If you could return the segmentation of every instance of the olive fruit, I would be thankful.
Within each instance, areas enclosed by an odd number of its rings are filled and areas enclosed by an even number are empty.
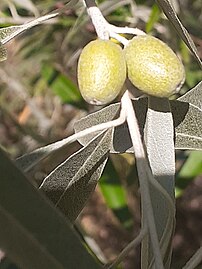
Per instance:
[[[141,36],[137,36],[130,40],[128,44],[124,49],[126,61],[128,72],[128,76],[133,85],[137,87],[140,90],[147,94],[159,97],[168,97],[175,93],[179,91],[184,81],[185,75],[184,67],[182,63],[176,55],[165,43],[158,39],[154,37],[147,35],[143,35]]]
[[[103,105],[109,103],[118,96],[121,90],[126,78],[126,64],[124,54],[122,48],[118,45],[108,40],[103,40],[100,39],[89,42],[83,49],[79,59],[78,66],[78,82],[81,94],[86,101],[91,104],[98,105]]]

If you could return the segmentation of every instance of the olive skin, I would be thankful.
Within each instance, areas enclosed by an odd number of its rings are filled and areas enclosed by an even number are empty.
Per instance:
[[[140,90],[147,94],[158,97],[164,97],[168,98],[173,94],[179,91],[181,87],[184,82],[185,76],[184,66],[180,60],[176,55],[165,43],[158,39],[154,37],[147,35],[143,35],[141,36],[137,36],[130,40],[128,44],[124,49],[128,72],[128,76],[133,85],[137,87]]]
[[[82,96],[89,103],[95,105],[104,105],[114,100],[121,91],[126,78],[126,64],[124,54],[122,48],[118,45],[109,40],[105,40],[97,39],[99,40],[92,41],[85,46],[80,56],[78,64],[78,72],[77,72],[79,88]]]

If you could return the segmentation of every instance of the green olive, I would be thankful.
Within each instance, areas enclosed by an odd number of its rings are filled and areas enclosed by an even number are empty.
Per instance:
[[[78,82],[81,94],[86,101],[91,104],[98,105],[103,105],[109,103],[116,98],[119,93],[120,93],[126,78],[126,64],[124,54],[122,48],[118,45],[108,40],[102,40],[98,39],[87,44],[82,51],[79,59],[78,66]]]
[[[168,97],[175,93],[179,91],[184,81],[185,77],[185,73],[183,65],[179,58],[176,55],[165,43],[158,39],[154,37],[147,35],[137,36],[130,40],[128,44],[124,49],[126,60],[128,72],[128,76],[133,85],[134,85],[140,90],[147,94],[159,97]]]

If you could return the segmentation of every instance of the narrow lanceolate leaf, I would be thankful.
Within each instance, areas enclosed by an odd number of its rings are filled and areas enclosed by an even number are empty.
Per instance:
[[[193,89],[189,90],[186,94],[179,98],[177,99],[180,101],[186,102],[191,104],[191,105],[195,106],[202,111],[202,81],[200,81]]]
[[[77,133],[85,129],[101,123],[104,123],[116,119],[114,118],[118,118],[120,111],[120,103],[116,103],[118,104],[113,104],[106,107],[100,110],[86,116],[77,121],[74,126],[75,132],[76,133]],[[78,140],[82,145],[85,145],[89,143],[94,137],[100,133],[101,132],[94,132],[87,136],[83,137]]]
[[[53,203],[57,205],[61,210],[64,213],[68,216],[69,220],[73,222],[77,217],[85,205],[91,194],[95,188],[98,181],[101,175],[107,160],[110,149],[110,146],[112,138],[112,131],[111,129],[98,136],[91,142],[86,146],[71,156],[64,162],[60,165],[50,174],[45,178],[40,188],[46,192],[47,196],[51,199]]]
[[[156,1],[162,9],[165,14],[171,23],[183,40],[193,54],[202,69],[202,63],[199,56],[195,45],[188,32],[179,19],[174,9],[169,0],[156,0]]]
[[[20,34],[25,31],[48,20],[57,16],[62,13],[65,9],[70,7],[71,6],[75,5],[76,2],[78,2],[78,0],[70,0],[63,8],[55,10],[49,14],[42,16],[33,20],[22,25],[6,27],[7,28],[1,28],[0,31],[0,41],[3,45],[10,41],[12,39]]]
[[[191,149],[202,150],[202,80],[192,89],[186,93],[186,94],[179,98],[177,103],[173,102],[174,107],[173,105],[172,109],[175,116],[175,122],[176,140],[175,142],[176,148],[183,149]]]
[[[190,104],[186,102],[179,102],[184,99],[182,98],[179,99],[180,101],[170,101],[170,103],[174,121],[175,133],[175,149],[202,149],[202,113],[201,108],[199,108],[201,100],[199,95],[201,84],[199,84],[199,87],[196,87],[196,94],[193,98],[194,101],[191,101],[192,98],[189,96],[189,91],[186,97],[190,99]],[[91,114],[87,116],[76,122],[75,127],[75,131],[77,132],[82,130],[93,125],[94,124],[104,122],[106,116],[106,120],[112,120],[115,116],[118,117],[119,109],[119,104],[114,104],[103,109],[97,112]],[[130,138],[127,125],[124,124],[115,128],[111,150],[112,153],[129,152],[133,152],[132,144]],[[137,116],[141,133],[143,134],[145,123],[147,108],[147,98],[143,98],[138,100],[133,101]],[[92,134],[92,136],[84,137],[78,140],[82,145],[86,145],[89,141],[96,134]],[[198,106],[192,105],[192,102],[196,103],[197,101]],[[191,91],[195,92],[194,89],[190,91],[191,96]],[[198,93],[198,99],[196,98]]]
[[[189,149],[202,150],[202,110],[197,107],[191,104],[184,102],[176,101],[172,101],[171,103],[171,107],[173,115],[175,128],[175,148],[178,149]]]
[[[16,164],[19,168],[25,172],[28,172],[36,166],[47,157],[55,153],[53,152],[58,151],[69,144],[75,141],[76,140],[72,139],[72,136],[71,136],[58,141],[57,141],[46,146],[41,147],[16,159]]]
[[[171,245],[173,232],[175,227],[174,192],[175,185],[174,181],[175,169],[175,160],[174,135],[173,117],[171,112],[169,100],[161,98],[149,97],[148,100],[148,106],[147,117],[145,126],[144,135],[150,166],[154,177],[170,197],[172,199],[168,200],[153,184],[150,187],[150,192],[154,215],[157,232],[160,243],[160,247],[165,269],[169,269],[170,266],[172,250]],[[151,241],[146,238],[143,242],[142,249],[145,253],[147,250],[150,258],[150,260],[146,261],[143,256],[142,263],[142,267],[146,268],[145,262],[149,264],[148,268],[152,268],[152,252]]]
[[[74,128],[76,133],[87,128],[100,123],[110,121],[114,119],[119,117],[120,111],[120,103],[116,103],[108,106],[104,108],[81,119],[75,123]],[[116,153],[133,152],[131,140],[129,133],[128,128],[126,123],[123,124],[114,128],[114,134],[113,139],[110,150],[111,153]],[[137,101],[134,108],[136,112],[141,131],[143,131],[143,129],[145,121],[147,106],[147,99],[145,98]],[[97,133],[92,133],[91,136],[86,136],[79,139],[78,140],[82,145],[86,145]]]
[[[4,152],[0,150],[0,236],[0,244],[1,248],[11,260],[21,268],[32,269],[40,268],[47,269],[82,268],[83,269],[93,268],[98,269],[100,267],[89,254],[73,231],[69,223],[50,203],[28,180],[21,172],[9,159]],[[79,259],[75,257],[75,253],[79,254]]]
[[[39,24],[44,22],[45,21],[55,17],[59,14],[57,12],[55,13],[46,15],[38,18],[22,25],[16,26],[12,26],[0,29],[0,40],[3,45],[10,41],[12,39],[20,34],[26,30],[27,30]]]
[[[202,104],[201,97],[201,89],[202,85],[200,82],[196,87],[183,96],[176,101],[170,101],[172,112],[174,118],[175,132],[176,137],[175,142],[175,148],[180,149],[202,149],[202,114],[201,110]],[[43,160],[46,157],[68,144],[72,142],[71,138],[67,138],[62,140],[38,149],[17,159],[16,163],[23,171],[28,171]],[[76,122],[75,127],[76,133],[94,125],[112,120],[118,117],[120,112],[120,103],[107,106],[107,107],[89,115]],[[121,126],[117,126],[114,130],[114,136],[110,148],[110,152],[114,153],[133,152],[133,150],[128,128],[126,124],[122,124]],[[147,107],[147,98],[144,98],[134,101],[134,105],[138,119],[140,130],[143,135],[143,129],[144,129]],[[101,132],[96,132],[81,138],[77,140],[83,145],[87,145],[94,137]]]

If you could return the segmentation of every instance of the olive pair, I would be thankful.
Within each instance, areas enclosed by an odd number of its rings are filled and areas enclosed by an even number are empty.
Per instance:
[[[147,35],[140,36],[137,36],[128,42],[128,45],[123,49],[118,45],[109,40],[95,40],[86,45],[81,53],[78,65],[78,81],[80,90],[83,97],[88,103],[96,105],[103,105],[111,102],[120,92],[126,79],[127,73],[130,80],[138,89],[147,94],[159,97],[169,97],[180,89],[184,81],[185,74],[183,65],[176,55],[167,45],[157,38]]]

